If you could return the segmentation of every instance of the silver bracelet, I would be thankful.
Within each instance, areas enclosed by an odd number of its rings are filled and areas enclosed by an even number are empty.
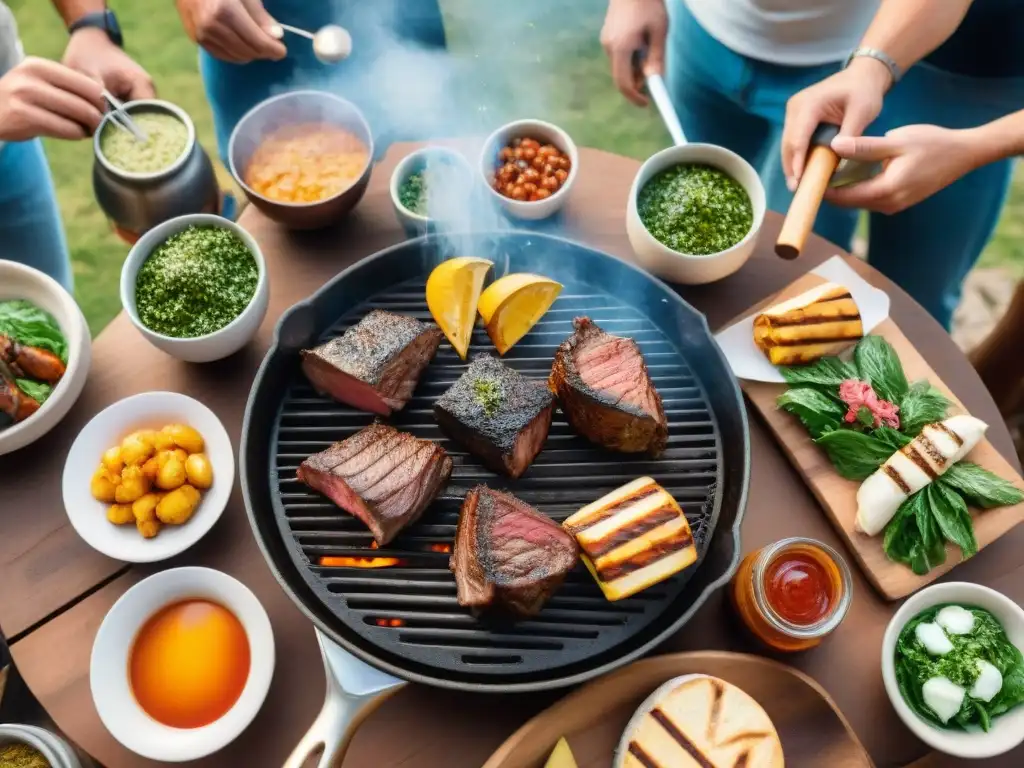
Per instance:
[[[883,64],[889,71],[892,78],[892,84],[895,85],[902,77],[904,73],[897,63],[888,55],[884,52],[874,48],[864,47],[860,47],[851,52],[843,65],[843,69],[847,68],[855,58],[864,57],[872,58]]]

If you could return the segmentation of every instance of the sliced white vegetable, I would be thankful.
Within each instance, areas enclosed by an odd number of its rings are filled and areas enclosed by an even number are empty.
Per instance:
[[[971,611],[960,606],[952,605],[943,608],[936,614],[935,622],[944,628],[948,634],[957,635],[967,635],[974,629],[975,617]]]
[[[920,623],[915,629],[915,633],[917,638],[931,656],[941,656],[946,654],[953,650],[953,645],[943,630],[938,624],[932,623]]]
[[[941,722],[945,724],[960,710],[966,693],[965,689],[955,684],[945,677],[935,677],[925,682],[922,688],[922,696],[926,705],[934,712]]]
[[[922,489],[931,482],[932,477],[903,452],[909,448],[917,447],[916,453],[939,475],[970,452],[984,435],[988,425],[975,417],[967,415],[957,415],[944,420],[941,427],[929,425],[905,448],[893,453],[883,466],[864,481],[858,490],[857,497],[858,509],[854,529],[873,536],[879,534],[895,514],[900,505],[913,493]],[[892,478],[887,471],[897,475],[902,481],[902,485]],[[939,453],[943,463],[938,463],[932,453]],[[929,444],[929,449],[921,448],[925,443]],[[957,435],[958,441],[949,433]],[[910,491],[905,493],[903,485]]]
[[[1003,682],[1002,674],[995,666],[985,660],[979,659],[977,663],[979,675],[969,692],[972,698],[989,703],[1001,690]]]

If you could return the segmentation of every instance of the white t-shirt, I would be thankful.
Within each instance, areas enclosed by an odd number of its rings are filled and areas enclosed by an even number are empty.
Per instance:
[[[776,64],[795,66],[812,66],[844,60],[859,43],[878,8],[881,0],[671,0],[671,2],[685,2],[696,19],[707,32],[733,51],[748,57]]]
[[[20,62],[24,55],[18,35],[16,22],[12,13],[6,3],[0,0],[0,77]]]

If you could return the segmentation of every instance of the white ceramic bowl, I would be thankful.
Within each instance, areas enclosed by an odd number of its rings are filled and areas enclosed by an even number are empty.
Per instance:
[[[150,392],[129,397],[115,403],[97,414],[81,431],[67,455],[62,482],[63,499],[70,522],[81,537],[93,548],[112,558],[135,563],[160,561],[181,553],[203,537],[221,516],[229,499],[234,481],[235,461],[230,438],[217,416],[206,406],[185,395],[169,392]],[[99,465],[103,452],[132,432],[141,429],[159,429],[170,423],[183,423],[199,431],[205,442],[204,450],[213,468],[213,485],[205,491],[191,519],[181,526],[164,525],[155,537],[148,539],[142,537],[134,525],[116,526],[105,518],[108,505],[93,498],[90,492],[90,480]]]
[[[450,162],[461,178],[450,178],[446,176],[444,181],[451,181],[453,188],[444,190],[452,197],[448,200],[435,200],[431,206],[432,212],[435,207],[441,214],[442,222],[448,209],[445,203],[450,203],[453,223],[463,215],[474,186],[474,179],[470,165],[462,154],[449,148],[437,146],[428,146],[410,153],[398,163],[390,178],[390,195],[395,214],[407,235],[413,238],[427,233],[437,221],[434,217],[415,213],[404,206],[400,201],[399,191],[401,186],[411,174],[423,171],[432,158]]]
[[[141,756],[160,761],[179,762],[201,758],[219,750],[234,740],[251,722],[263,704],[273,676],[275,654],[272,627],[266,612],[254,594],[243,584],[225,573],[201,567],[185,567],[167,570],[148,577],[131,588],[114,604],[104,619],[93,642],[90,666],[90,684],[92,696],[101,720],[110,732],[122,745]],[[133,642],[145,622],[165,606],[190,598],[204,598],[220,604],[232,612],[243,625],[249,641],[251,664],[249,676],[237,703],[217,721],[199,728],[179,729],[159,723],[144,711],[133,696],[127,673]]]
[[[493,199],[497,201],[506,212],[515,218],[526,220],[540,220],[552,216],[563,207],[579,173],[579,157],[576,145],[565,131],[553,124],[538,119],[523,119],[504,125],[489,136],[483,146],[480,158],[480,170],[483,181]],[[500,194],[491,187],[495,171],[499,167],[498,152],[516,138],[533,138],[544,144],[552,144],[568,156],[571,163],[571,168],[565,182],[559,190],[546,199],[532,202],[513,200]]]
[[[42,272],[15,262],[0,259],[0,301],[22,299],[30,301],[53,316],[63,332],[68,344],[68,359],[66,372],[52,394],[37,412],[22,422],[0,429],[0,455],[12,452],[33,442],[51,430],[67,413],[80,395],[87,377],[91,360],[91,338],[85,318],[71,295],[56,281]]]
[[[629,193],[626,218],[627,234],[639,264],[649,271],[670,282],[689,284],[703,284],[720,280],[741,268],[752,252],[765,215],[766,197],[763,185],[754,168],[740,156],[723,147],[707,144],[688,144],[664,149],[651,156],[639,169]],[[678,164],[703,164],[719,168],[738,182],[749,195],[753,210],[753,220],[751,228],[744,239],[729,249],[714,254],[702,255],[683,254],[664,245],[652,236],[640,219],[637,207],[637,196],[646,183],[656,174]]]
[[[900,632],[914,616],[935,605],[951,603],[967,607],[975,606],[991,612],[1003,627],[1009,640],[1019,649],[1024,650],[1024,609],[1002,594],[985,586],[964,582],[952,582],[927,587],[906,600],[890,621],[883,638],[881,659],[883,680],[888,697],[902,721],[917,737],[936,750],[962,758],[978,759],[1000,755],[1013,749],[1024,741],[1024,704],[992,720],[992,728],[987,733],[980,730],[970,732],[940,729],[920,719],[903,700],[895,675],[895,648]]]
[[[236,352],[248,343],[255,334],[265,316],[269,301],[269,287],[265,261],[257,243],[247,231],[228,219],[212,214],[188,214],[161,223],[144,234],[131,249],[123,265],[120,283],[121,304],[132,322],[150,343],[172,356],[184,361],[200,363],[221,359]],[[173,235],[194,225],[218,227],[231,230],[247,245],[257,264],[259,273],[256,289],[252,298],[242,313],[226,326],[210,334],[192,338],[177,338],[164,335],[148,329],[138,317],[135,296],[135,288],[137,273],[152,251]]]

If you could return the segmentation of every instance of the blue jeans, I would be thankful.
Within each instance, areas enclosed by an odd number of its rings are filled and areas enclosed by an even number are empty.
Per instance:
[[[5,144],[0,151],[0,258],[19,262],[35,268],[54,278],[70,292],[74,288],[69,254],[51,175],[40,139],[27,141]]]
[[[792,198],[781,169],[780,144],[787,99],[800,90],[837,72],[841,63],[809,67],[780,66],[744,57],[727,48],[706,32],[681,2],[674,2],[668,49],[667,81],[688,139],[724,145],[744,157],[758,170],[766,188],[768,207],[784,213]],[[1012,162],[1003,160],[975,171],[923,202],[897,215],[870,214],[868,255],[870,263],[891,278],[948,328],[959,300],[962,283],[994,231],[1010,179]],[[868,133],[879,135],[901,125],[925,123],[958,129],[987,122],[1024,106],[1024,78],[980,80],[947,73],[925,65],[918,65],[890,92],[881,116],[869,127]],[[814,231],[847,250],[851,245],[859,212],[824,204],[818,214]]]
[[[442,118],[416,104],[417,91],[422,91],[422,80],[433,59],[444,51],[446,42],[443,20],[437,0],[351,0],[343,4],[309,0],[264,0],[267,11],[278,21],[314,31],[327,23],[341,24],[350,32],[354,43],[351,57],[337,64],[323,64],[314,57],[309,41],[286,33],[287,57],[280,61],[258,61],[243,65],[228,64],[200,51],[200,69],[214,117],[219,152],[224,163],[231,132],[247,111],[266,98],[290,90],[309,88],[331,90],[353,101],[363,111],[371,127],[379,155],[391,141],[423,138],[431,120]]]

